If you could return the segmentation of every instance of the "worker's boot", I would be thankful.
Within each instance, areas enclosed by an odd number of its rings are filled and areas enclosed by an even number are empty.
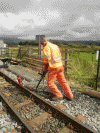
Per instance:
[[[54,97],[53,96],[51,100],[54,101],[64,100],[63,99],[63,97],[60,98]]]
[[[68,101],[72,101],[74,99],[72,98],[66,98],[68,97],[64,94],[63,98],[67,100]]]

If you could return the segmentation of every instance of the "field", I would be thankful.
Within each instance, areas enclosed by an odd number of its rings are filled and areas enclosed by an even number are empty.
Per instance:
[[[77,88],[81,88],[83,87],[84,89],[84,86],[90,87],[94,89],[96,89],[96,82],[97,72],[98,60],[96,60],[96,50],[100,49],[98,48],[100,47],[95,47],[95,49],[94,50],[89,48],[88,50],[87,48],[82,51],[82,49],[78,48],[77,49],[77,50],[73,48],[73,51],[70,47],[70,50],[73,52],[69,54],[69,59],[70,59],[73,61],[68,63],[69,65],[70,67],[71,65],[71,69],[68,69],[68,75],[67,73],[66,77],[70,83],[72,83],[71,85],[75,86],[76,84]],[[97,89],[98,90],[100,90],[99,86]]]

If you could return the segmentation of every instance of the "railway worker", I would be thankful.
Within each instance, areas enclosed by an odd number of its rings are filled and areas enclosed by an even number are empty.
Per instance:
[[[57,87],[54,82],[55,78],[57,78],[58,82],[59,82],[63,89],[65,94],[65,98],[69,100],[72,100],[73,99],[73,95],[69,85],[68,84],[68,83],[65,78],[64,73],[64,69],[62,64],[61,55],[60,51],[58,46],[50,42],[49,41],[47,38],[42,38],[42,39],[41,43],[43,47],[43,51],[44,61],[43,71],[49,70],[48,75],[48,79],[47,83],[50,89],[54,95],[56,97],[52,97],[53,102],[54,101],[61,100],[63,99],[63,95],[62,94]]]

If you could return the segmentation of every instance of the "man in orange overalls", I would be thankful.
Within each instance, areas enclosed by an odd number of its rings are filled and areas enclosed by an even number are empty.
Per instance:
[[[47,83],[50,89],[55,96],[55,97],[52,98],[53,101],[61,100],[63,99],[63,95],[62,94],[58,89],[56,85],[54,83],[55,78],[57,78],[58,82],[59,82],[63,89],[67,99],[71,100],[73,99],[73,95],[67,81],[66,80],[64,74],[64,69],[62,64],[61,55],[60,51],[58,46],[50,42],[49,42],[47,38],[43,38],[41,42],[43,46],[44,63],[43,71],[44,70],[45,72],[48,68],[49,71],[48,74],[48,79]]]

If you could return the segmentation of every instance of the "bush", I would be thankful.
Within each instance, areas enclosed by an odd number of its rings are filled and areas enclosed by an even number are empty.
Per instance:
[[[93,78],[88,78],[88,80],[87,84],[89,87],[96,88],[96,75],[94,75]]]
[[[53,41],[53,43],[61,47],[62,46],[64,45],[59,41]]]

